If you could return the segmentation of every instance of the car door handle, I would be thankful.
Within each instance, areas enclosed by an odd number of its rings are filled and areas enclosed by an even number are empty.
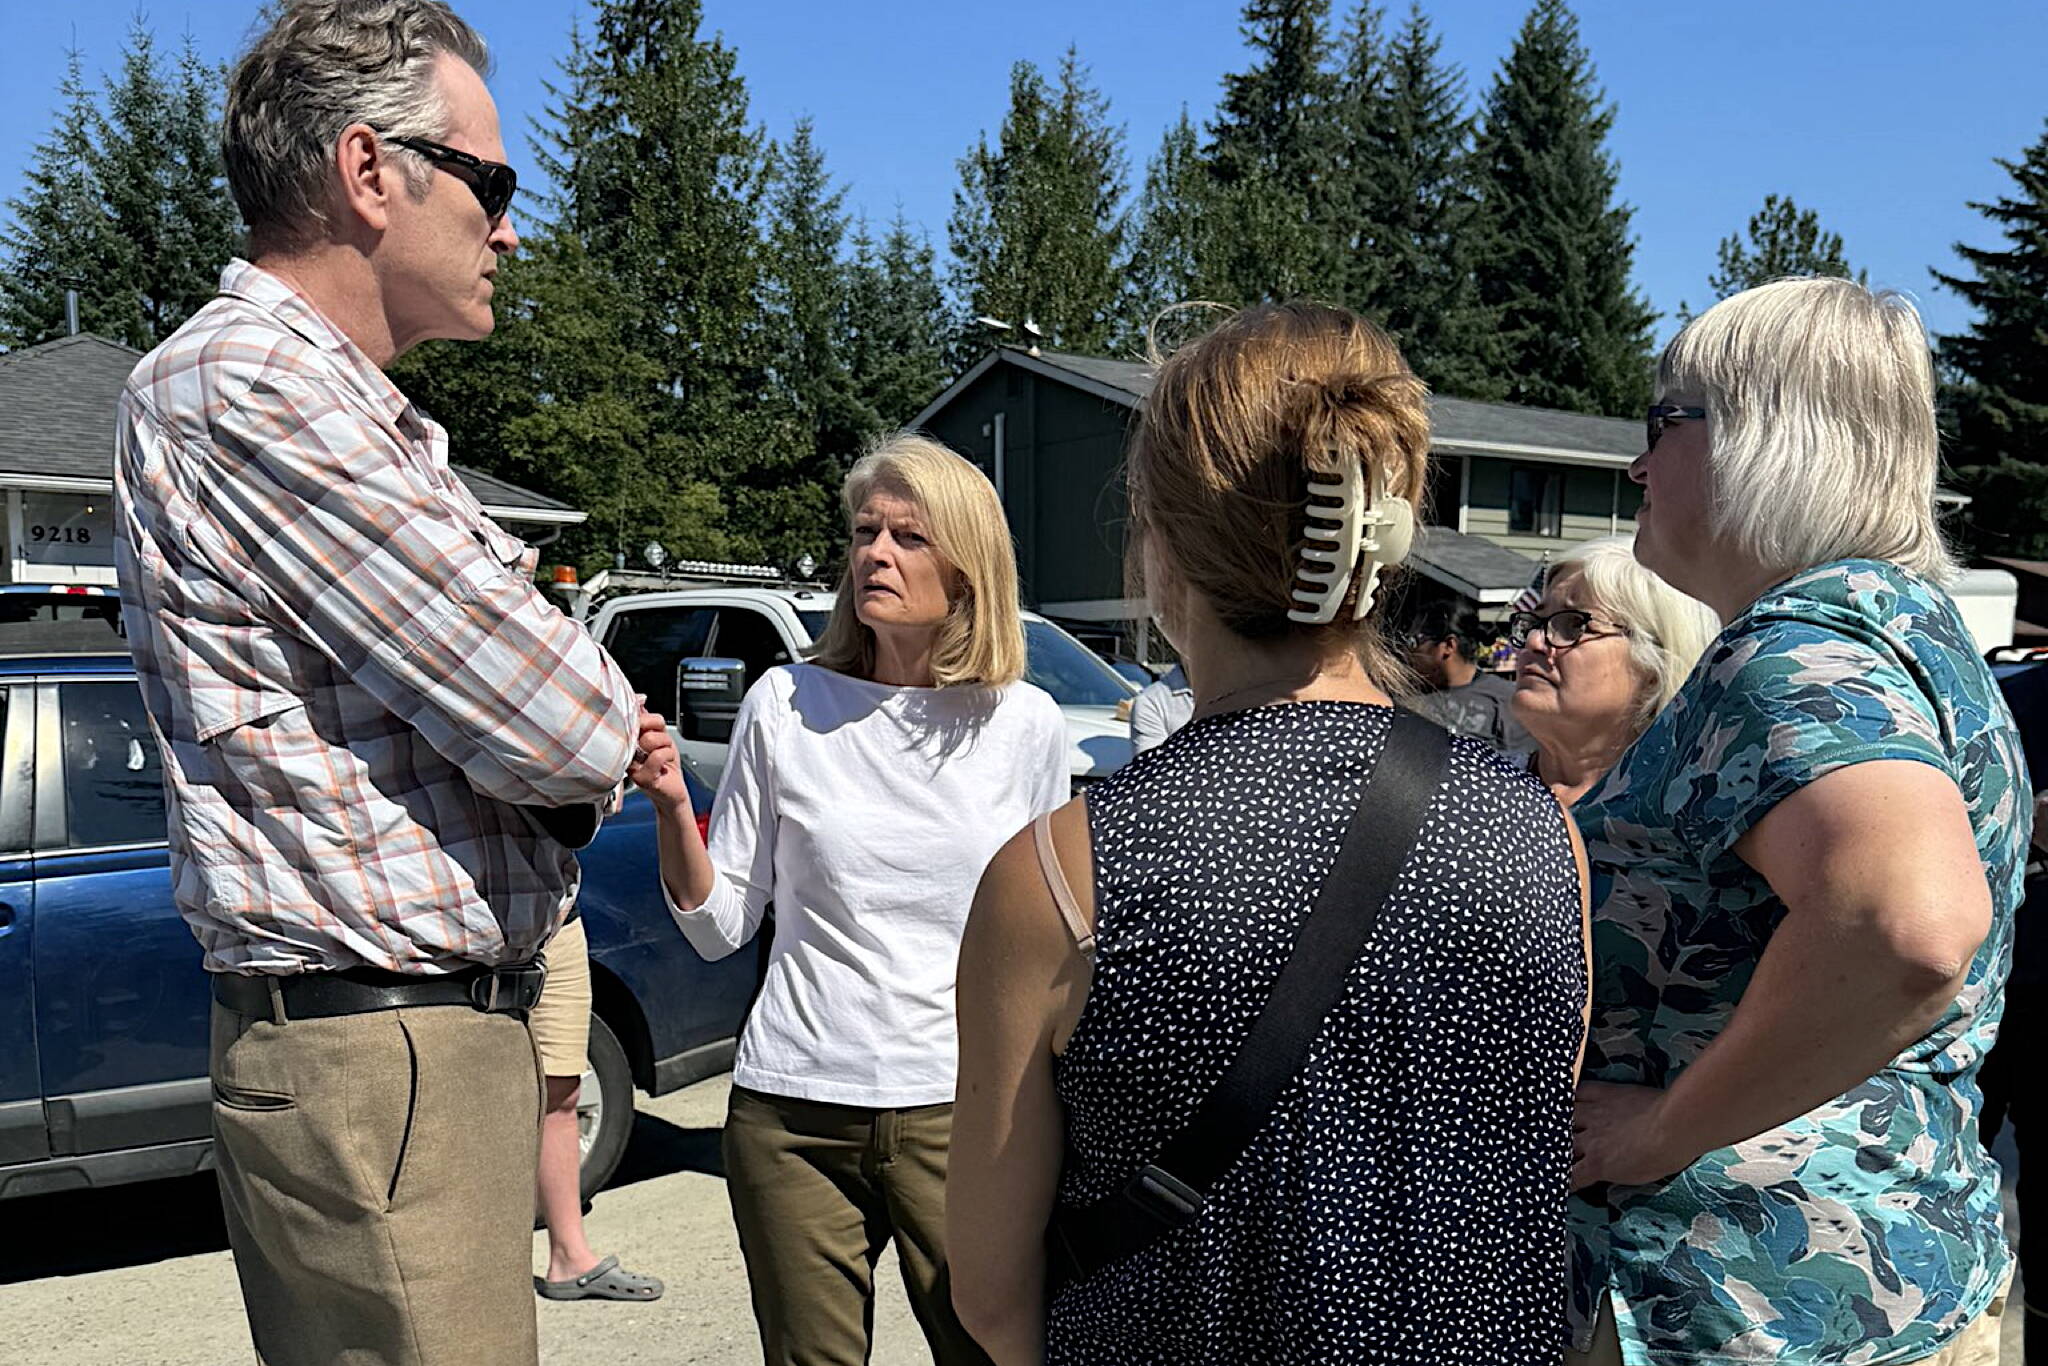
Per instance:
[[[14,908],[6,903],[0,903],[0,930],[12,926],[15,916]]]

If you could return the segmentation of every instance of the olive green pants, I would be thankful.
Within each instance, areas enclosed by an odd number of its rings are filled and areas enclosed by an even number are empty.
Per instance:
[[[227,1227],[255,1347],[266,1366],[531,1366],[538,1358],[530,1259],[541,1079],[525,1021],[451,1005],[277,1023],[213,1006],[211,1050],[215,1157]]]
[[[881,1110],[766,1095],[734,1086],[722,1137],[728,1188],[768,1366],[862,1366],[868,1359],[872,1334],[874,1269],[892,1236],[914,1314],[923,1329],[937,1366],[986,1366],[988,1358],[961,1326],[952,1307],[943,1249],[946,1171],[952,1116],[951,1104]]]

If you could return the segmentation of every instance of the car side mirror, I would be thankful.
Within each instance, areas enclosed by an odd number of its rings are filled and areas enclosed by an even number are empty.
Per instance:
[[[733,658],[701,656],[682,658],[677,664],[675,682],[677,725],[685,740],[728,743],[745,690],[745,664]]]

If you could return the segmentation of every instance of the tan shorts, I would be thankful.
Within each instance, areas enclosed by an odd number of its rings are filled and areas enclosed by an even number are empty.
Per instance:
[[[580,915],[563,926],[541,953],[547,968],[544,990],[530,1015],[531,1034],[545,1075],[579,1077],[587,1070],[587,1049],[592,990],[586,935]]]

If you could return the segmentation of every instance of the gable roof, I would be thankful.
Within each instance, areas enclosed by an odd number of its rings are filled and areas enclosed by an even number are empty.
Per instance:
[[[119,395],[142,353],[126,345],[91,334],[77,334],[0,355],[0,487],[30,487],[72,492],[109,492],[112,484],[115,413]],[[588,515],[569,505],[479,471],[451,466],[492,517],[503,522],[563,525],[582,523]]]
[[[1643,431],[1640,422],[1501,403],[1492,403],[1434,395],[1431,399],[1432,450],[1439,454],[1501,455],[1533,460],[1625,467],[1642,451]],[[1005,347],[991,352],[924,409],[909,425],[921,428],[959,394],[998,364],[1010,364],[1126,407],[1135,407],[1151,390],[1153,367],[1140,362]]]
[[[1500,606],[1511,602],[1534,578],[1540,562],[1482,537],[1441,526],[1419,527],[1410,554],[1410,563],[1421,573],[1483,606]]]

